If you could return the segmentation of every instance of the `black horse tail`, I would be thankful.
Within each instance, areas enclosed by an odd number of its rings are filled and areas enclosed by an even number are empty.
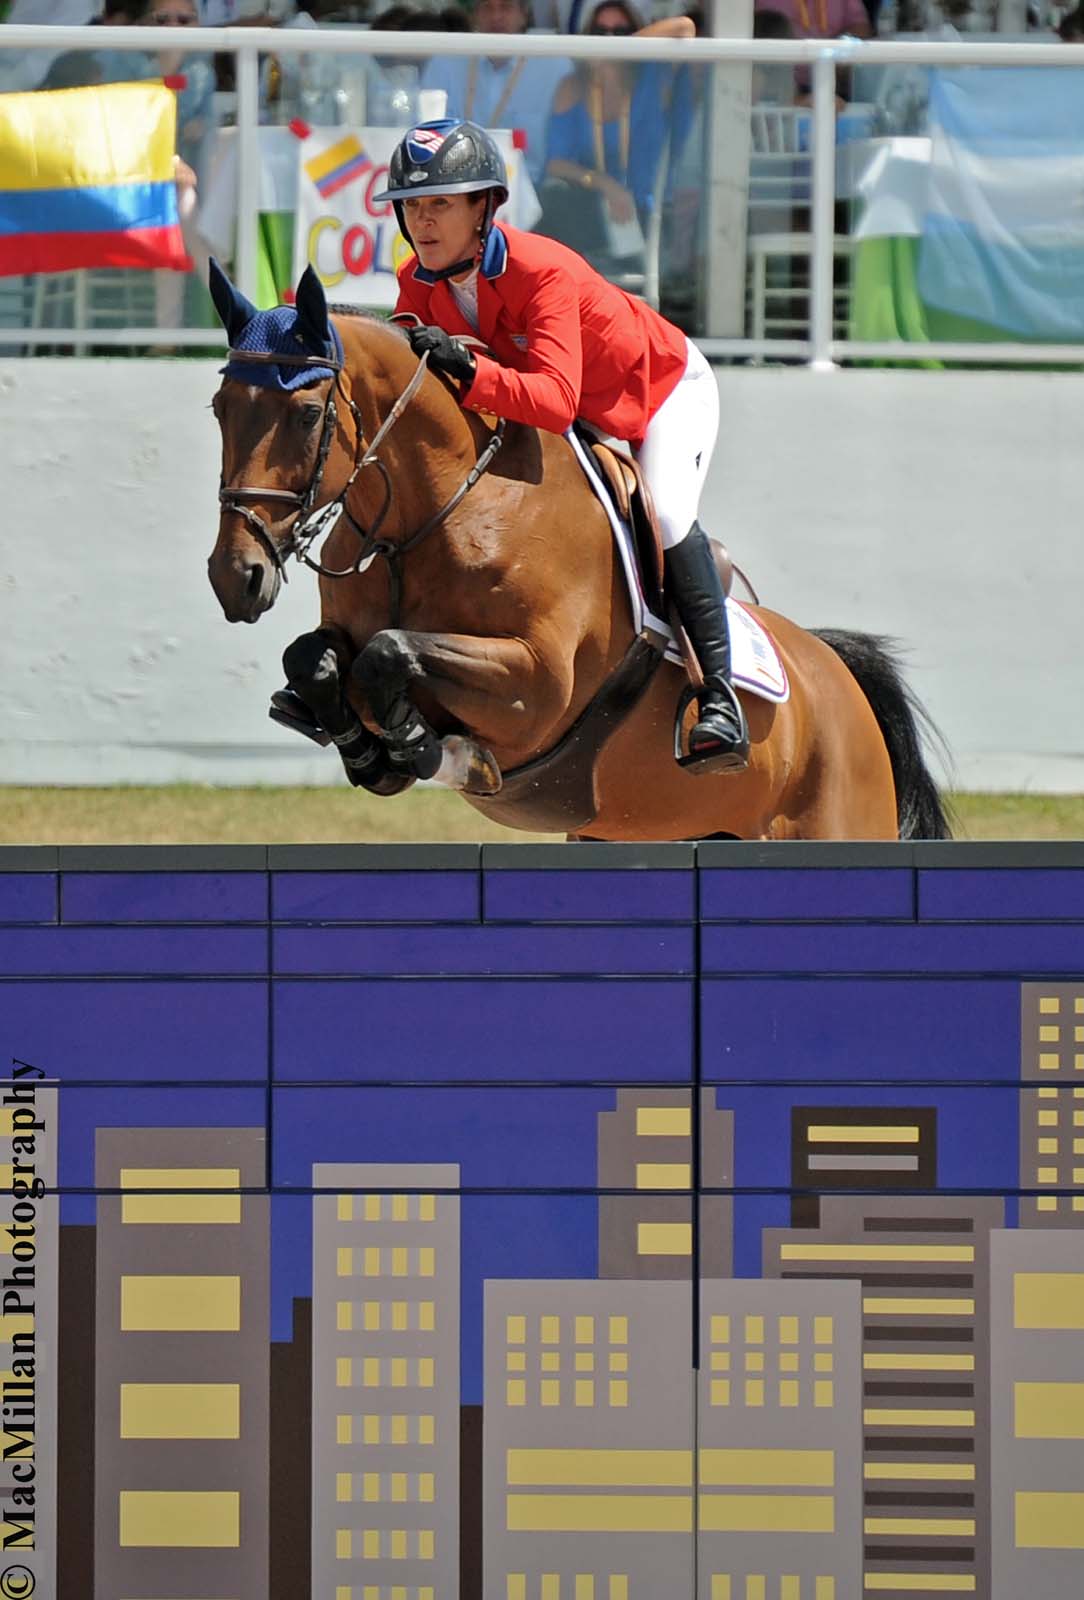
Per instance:
[[[925,740],[945,749],[939,732],[902,676],[893,642],[883,637],[836,629],[811,630],[835,652],[857,681],[870,704],[889,753],[897,797],[898,832],[901,840],[937,840],[952,837],[945,805],[927,765],[923,747]]]

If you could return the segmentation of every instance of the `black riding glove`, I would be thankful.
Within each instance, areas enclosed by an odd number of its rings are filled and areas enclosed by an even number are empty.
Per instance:
[[[429,365],[432,370],[442,372],[468,386],[473,383],[476,372],[475,359],[468,347],[436,326],[422,326],[408,329],[408,337],[414,353],[420,357],[425,353],[429,352]]]

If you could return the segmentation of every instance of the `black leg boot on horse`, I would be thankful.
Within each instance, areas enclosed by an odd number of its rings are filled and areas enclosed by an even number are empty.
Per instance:
[[[731,682],[731,651],[725,597],[708,538],[697,521],[683,541],[664,552],[664,573],[667,592],[674,605],[703,676],[703,687],[698,696],[698,718],[688,738],[688,755],[680,760],[691,772],[740,771],[748,766],[749,736],[744,711]]]
[[[335,743],[350,783],[381,796],[395,796],[414,783],[413,775],[391,766],[382,742],[366,728],[346,700],[343,689],[350,649],[349,639],[332,628],[322,628],[299,637],[284,652],[283,663],[289,686],[272,694],[270,718],[322,745]]]

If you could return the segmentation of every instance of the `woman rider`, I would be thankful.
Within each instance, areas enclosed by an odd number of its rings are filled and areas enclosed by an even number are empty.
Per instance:
[[[387,187],[376,199],[393,201],[402,233],[417,254],[400,268],[397,313],[415,313],[421,323],[407,334],[416,354],[429,353],[429,366],[458,382],[463,406],[557,433],[565,433],[577,417],[632,446],[651,490],[664,543],[665,581],[703,673],[697,722],[689,738],[689,758],[736,771],[747,764],[749,743],[744,714],[730,681],[730,646],[724,596],[706,535],[697,520],[700,496],[718,431],[718,392],[710,366],[685,335],[646,305],[612,285],[571,249],[547,238],[493,222],[494,212],[509,196],[504,162],[486,131],[467,121],[445,120],[420,124],[405,135],[390,158]],[[473,351],[457,335],[479,335],[495,356]]]

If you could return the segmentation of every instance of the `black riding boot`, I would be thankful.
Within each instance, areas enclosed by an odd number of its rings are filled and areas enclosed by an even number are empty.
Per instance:
[[[697,521],[684,540],[665,552],[665,583],[702,672],[705,684],[699,695],[699,715],[688,741],[690,763],[710,765],[711,770],[742,770],[748,765],[749,737],[743,709],[730,681],[731,653],[725,598],[708,539]]]

